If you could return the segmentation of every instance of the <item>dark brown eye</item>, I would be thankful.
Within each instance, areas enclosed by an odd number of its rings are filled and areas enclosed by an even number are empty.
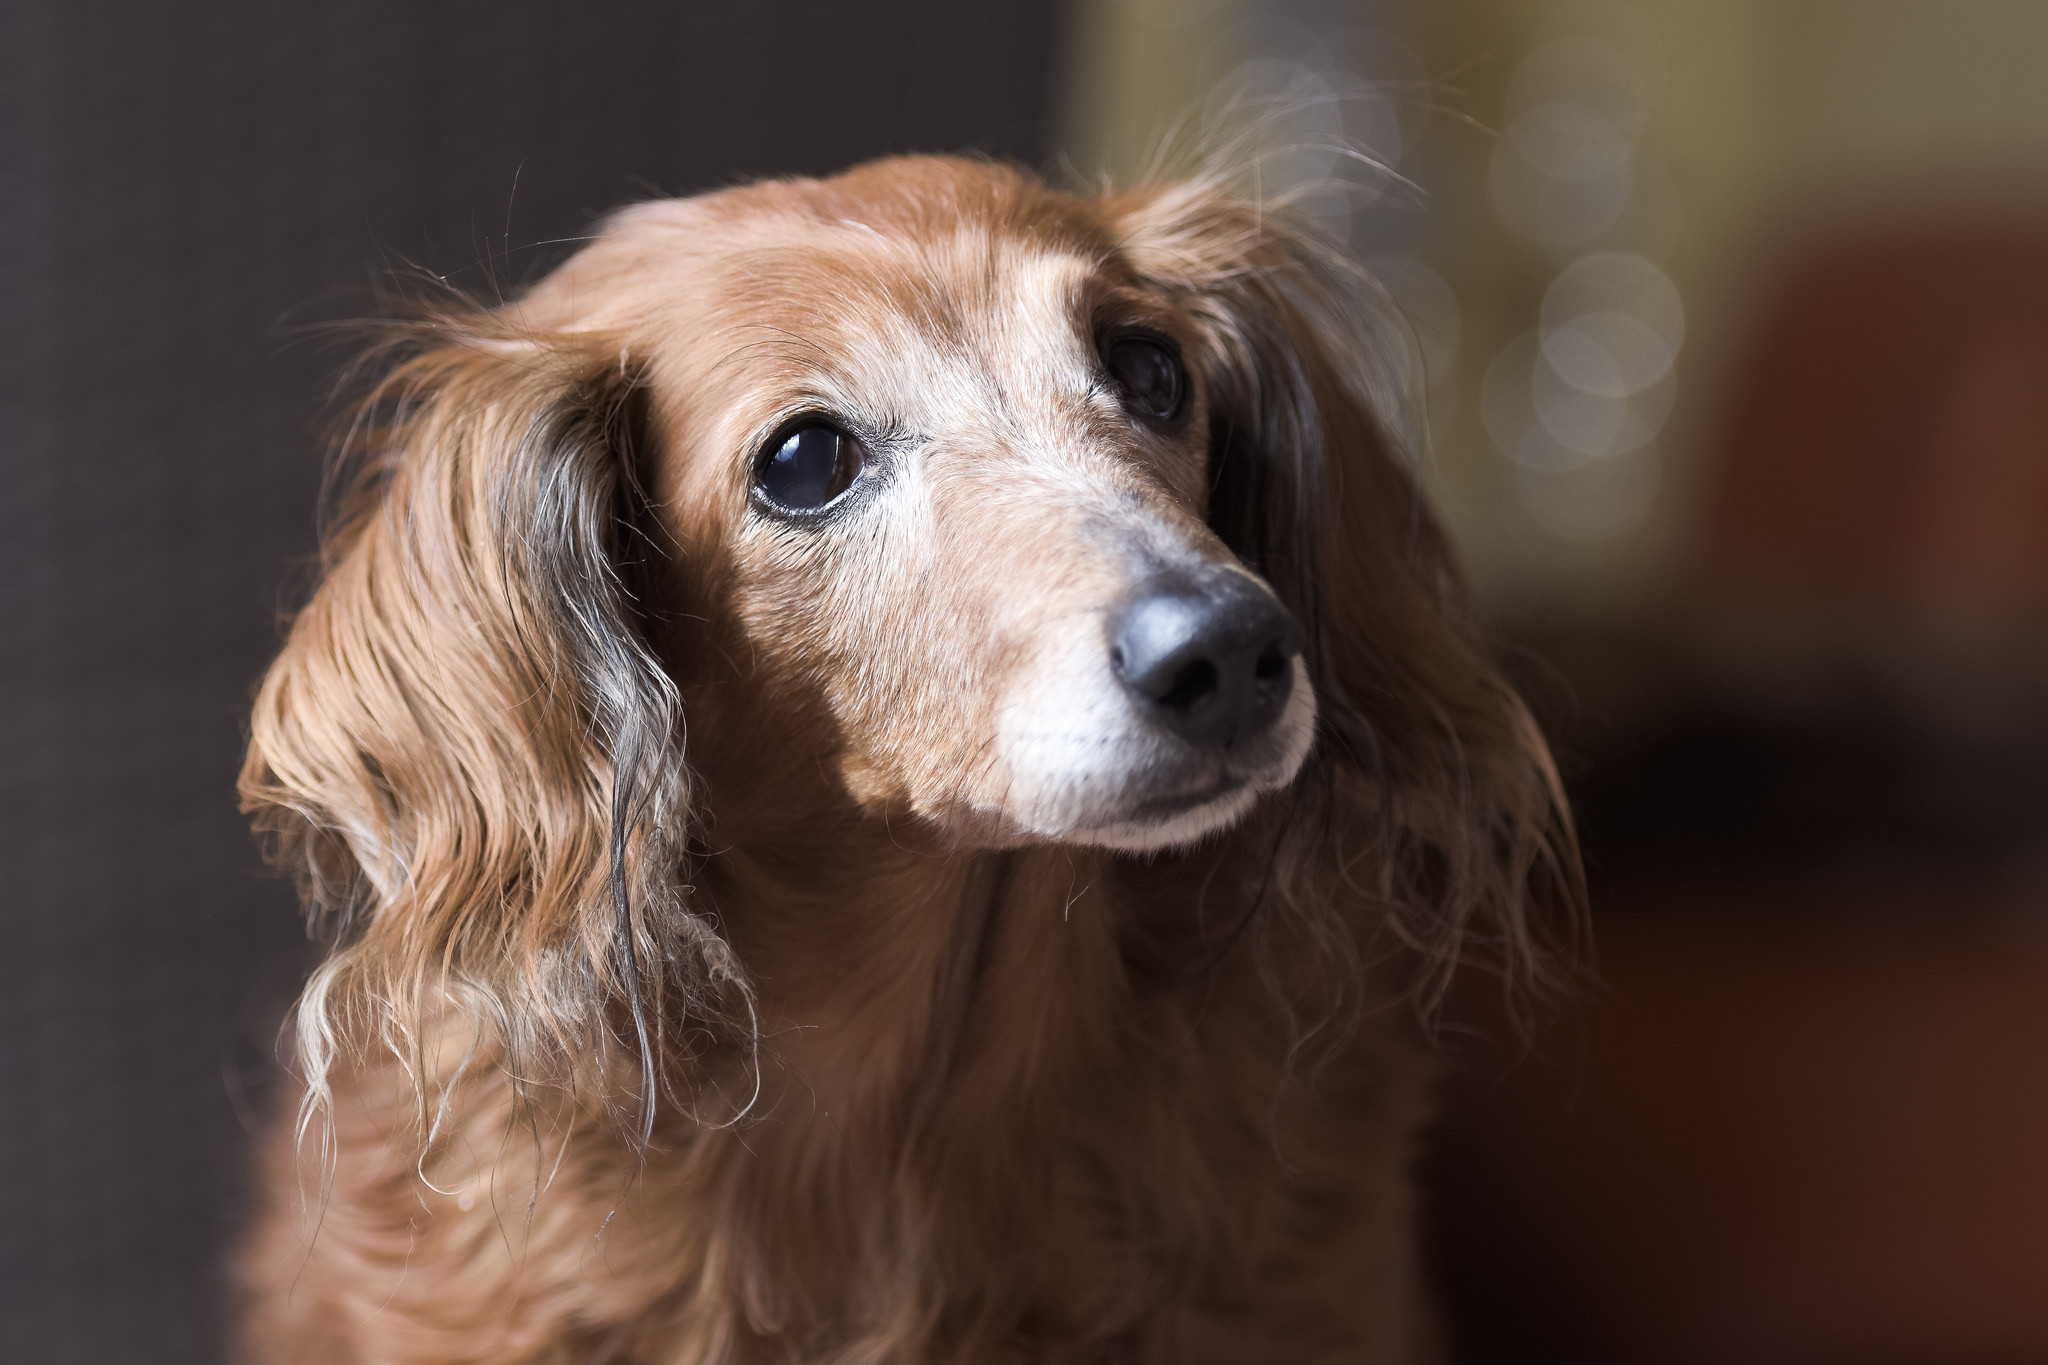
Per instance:
[[[1144,333],[1127,333],[1110,337],[1104,345],[1104,361],[1131,411],[1153,423],[1168,423],[1178,416],[1185,396],[1185,374],[1177,351],[1163,338]]]
[[[857,441],[829,423],[818,421],[804,424],[764,449],[754,476],[758,490],[778,509],[800,512],[817,510],[842,494],[861,470],[862,448]]]

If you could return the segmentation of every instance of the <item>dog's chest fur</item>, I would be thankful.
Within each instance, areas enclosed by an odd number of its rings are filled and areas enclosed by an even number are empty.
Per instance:
[[[471,1058],[446,1131],[415,1170],[402,1137],[415,1105],[408,1079],[383,1068],[354,1072],[336,1104],[340,1161],[310,1248],[296,1209],[274,1209],[249,1263],[300,1287],[262,1296],[279,1309],[256,1332],[297,1360],[998,1361],[1409,1360],[1414,1349],[1405,1164],[1426,1078],[1396,1009],[1369,1016],[1364,1035],[1310,1082],[1284,1066],[1291,1028],[1279,995],[1290,971],[1247,910],[1241,868],[1151,871],[1060,849],[954,858],[890,847],[853,875],[798,885],[764,859],[712,859],[700,881],[758,981],[763,1041],[758,1097],[748,1068],[713,1059],[691,1115],[666,1121],[638,1171],[612,1131],[567,1111],[521,1116],[487,1059]]]

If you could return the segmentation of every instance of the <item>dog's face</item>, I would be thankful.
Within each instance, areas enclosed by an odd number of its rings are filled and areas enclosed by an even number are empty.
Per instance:
[[[774,186],[631,211],[527,304],[549,326],[616,332],[646,368],[656,432],[652,500],[676,543],[689,613],[710,618],[751,717],[722,716],[764,746],[800,746],[865,808],[913,812],[969,843],[1049,839],[1140,851],[1187,843],[1238,820],[1260,794],[1292,780],[1312,743],[1316,707],[1297,621],[1204,523],[1210,486],[1209,341],[1200,322],[1134,276],[1101,209],[1044,192],[997,194],[959,165],[925,172],[950,183],[904,185],[902,174]]]

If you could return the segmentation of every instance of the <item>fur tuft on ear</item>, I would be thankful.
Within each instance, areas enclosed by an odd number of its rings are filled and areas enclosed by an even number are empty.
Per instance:
[[[347,1048],[375,1041],[393,1052],[417,1082],[423,1137],[465,1068],[493,1058],[520,1091],[556,1086],[613,1115],[644,1147],[661,1097],[679,1081],[667,1068],[681,1021],[741,1040],[751,1036],[749,987],[721,936],[689,906],[690,785],[678,692],[645,637],[634,586],[662,551],[636,475],[644,439],[635,369],[603,337],[527,338],[480,313],[417,326],[385,349],[397,358],[363,404],[341,452],[355,474],[326,543],[324,577],[260,688],[241,785],[244,807],[273,838],[275,859],[298,872],[311,929],[330,946],[297,1008],[295,1056],[308,1088],[301,1130],[330,1101],[329,1074]]]
[[[1308,1027],[1335,1022],[1365,946],[1316,911],[1363,895],[1384,909],[1378,922],[1421,960],[1417,997],[1432,1011],[1457,964],[1477,961],[1523,989],[1549,986],[1577,943],[1584,888],[1567,806],[1545,742],[1525,707],[1480,650],[1447,542],[1424,506],[1413,464],[1392,454],[1401,438],[1420,444],[1420,421],[1407,416],[1422,387],[1415,349],[1390,301],[1361,268],[1275,208],[1231,195],[1215,177],[1129,192],[1106,205],[1121,228],[1123,253],[1140,276],[1176,297],[1204,328],[1211,417],[1211,526],[1309,625],[1308,661],[1319,702],[1319,743],[1276,851],[1268,896],[1324,961],[1325,1011]],[[1315,994],[1302,983],[1288,983],[1288,999]]]

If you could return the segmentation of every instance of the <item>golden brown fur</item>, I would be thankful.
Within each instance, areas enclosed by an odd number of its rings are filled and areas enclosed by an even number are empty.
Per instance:
[[[1381,366],[1370,286],[1333,253],[1209,182],[1074,200],[989,163],[902,158],[825,181],[782,181],[631,209],[521,301],[441,314],[411,330],[349,439],[358,474],[315,593],[261,690],[243,789],[332,947],[299,1009],[295,1048],[307,1103],[267,1144],[267,1207],[243,1258],[251,1361],[570,1362],[1406,1361],[1423,1351],[1405,1173],[1427,1086],[1397,947],[1429,977],[1466,955],[1525,965],[1531,905],[1575,895],[1569,835],[1545,751],[1518,702],[1466,641],[1444,548],[1375,412],[1399,381]],[[1291,783],[1135,855],[1102,846],[1100,758],[1060,728],[1069,648],[1120,587],[1133,536],[1205,563],[1249,565],[1307,625],[1315,743]],[[904,451],[861,533],[794,533],[748,502],[749,459],[776,422],[807,404],[856,410]],[[1184,429],[1138,432],[1088,376],[1096,328],[1136,318],[1186,354],[1194,405]]]

